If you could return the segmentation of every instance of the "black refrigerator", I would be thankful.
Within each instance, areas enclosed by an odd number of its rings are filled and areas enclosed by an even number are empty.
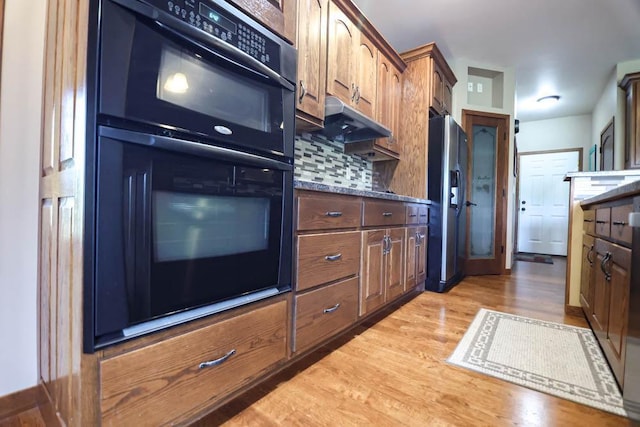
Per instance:
[[[427,256],[427,271],[426,290],[444,292],[459,282],[465,276],[466,228],[466,220],[465,197],[467,177],[466,177],[468,153],[467,137],[463,130],[450,115],[432,117],[429,122],[427,197],[431,201],[429,223],[429,234]]]

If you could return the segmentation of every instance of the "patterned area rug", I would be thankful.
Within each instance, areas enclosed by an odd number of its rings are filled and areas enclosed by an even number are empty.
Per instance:
[[[549,264],[553,264],[553,260],[551,256],[542,254],[524,253],[517,253],[515,257],[516,260],[531,262],[544,263]]]
[[[623,401],[615,380],[591,330],[518,316],[485,309],[480,310],[447,362],[533,389],[623,416],[628,416],[622,406]]]

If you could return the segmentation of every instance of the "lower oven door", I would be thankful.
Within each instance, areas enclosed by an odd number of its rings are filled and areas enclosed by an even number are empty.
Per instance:
[[[154,325],[145,328],[145,322],[178,314],[194,308],[229,301],[250,301],[253,294],[270,295],[291,289],[291,228],[292,168],[289,164],[207,145],[101,127],[98,148],[96,231],[95,334],[98,343],[126,338],[128,328],[142,323],[135,335],[158,328]]]

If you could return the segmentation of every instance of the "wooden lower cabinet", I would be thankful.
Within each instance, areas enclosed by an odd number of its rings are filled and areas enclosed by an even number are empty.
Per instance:
[[[631,250],[627,248],[599,239],[595,239],[595,249],[597,264],[595,271],[595,282],[594,305],[592,327],[599,340],[604,353],[621,388],[623,386],[629,299],[631,260]]]
[[[303,293],[296,296],[295,333],[295,352],[301,352],[354,324],[358,317],[358,294],[359,278],[355,277]]]
[[[406,257],[405,291],[407,291],[426,280],[426,272],[427,226],[421,226],[417,227],[406,227],[406,244],[407,242]]]
[[[99,368],[100,377],[99,390],[103,426],[122,426],[127,425],[150,426],[179,423],[205,412],[220,400],[264,374],[280,362],[285,361],[287,354],[287,336],[288,302],[282,300],[209,326],[135,350],[100,361]]]
[[[591,207],[585,211],[584,219],[581,270],[580,301],[586,316],[618,383],[622,390],[624,383],[624,377],[631,283],[632,237],[632,230],[628,222],[629,214],[632,210],[632,202],[625,200],[621,200]]]
[[[403,293],[405,284],[404,277],[406,238],[406,232],[404,227],[400,228],[367,230],[362,232],[362,246],[363,250],[361,272],[360,315],[362,316],[375,310]]]

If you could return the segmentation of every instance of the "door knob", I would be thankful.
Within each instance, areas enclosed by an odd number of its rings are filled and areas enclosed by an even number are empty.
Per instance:
[[[521,201],[521,204],[524,205],[526,204],[526,201]]]
[[[526,208],[522,207],[521,210],[522,211],[526,211]]]
[[[469,201],[466,201],[465,204],[467,207],[472,206],[477,206],[477,204],[473,202]]]

